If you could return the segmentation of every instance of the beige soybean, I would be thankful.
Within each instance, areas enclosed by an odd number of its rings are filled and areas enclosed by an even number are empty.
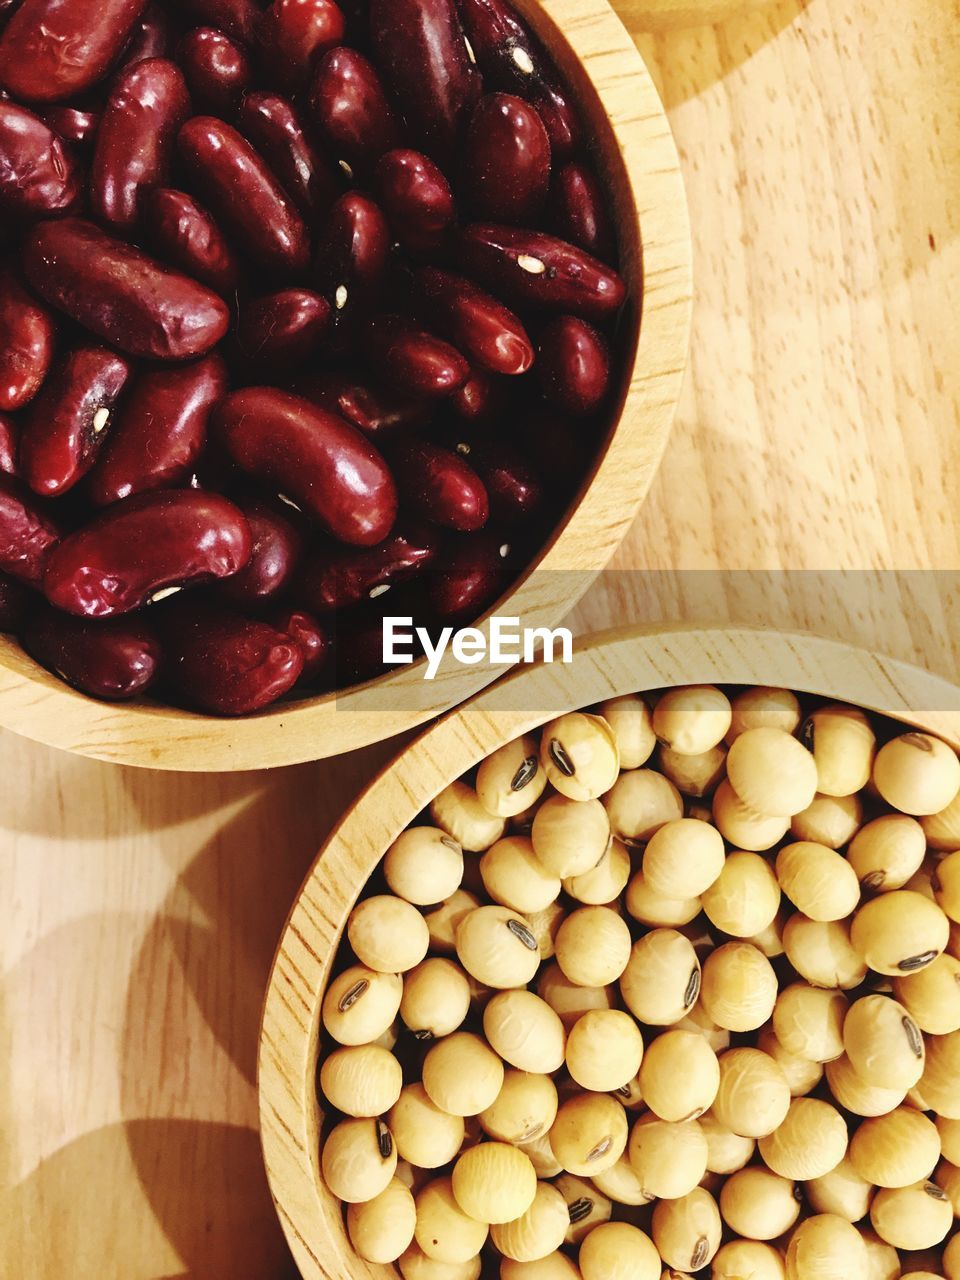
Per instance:
[[[607,850],[595,867],[580,875],[564,879],[562,883],[563,890],[574,899],[588,905],[603,905],[611,903],[619,899],[631,876],[631,860],[626,846],[619,839],[611,838]]]
[[[647,1192],[626,1153],[616,1164],[607,1169],[594,1174],[591,1180],[598,1190],[614,1202],[634,1207],[638,1207],[650,1203],[653,1197]]]
[[[960,1166],[960,1119],[953,1119],[937,1115],[936,1124],[940,1137],[943,1156],[954,1165]]]
[[[960,1280],[960,1231],[948,1241],[943,1251],[942,1262],[944,1273],[948,1280]]]
[[[707,1138],[698,1121],[692,1120],[679,1123],[662,1120],[647,1112],[636,1121],[630,1134],[627,1157],[641,1187],[645,1202],[654,1199],[676,1199],[688,1194],[699,1184],[707,1170],[709,1150]]]
[[[657,892],[646,882],[641,869],[633,875],[629,882],[625,899],[626,909],[632,917],[648,927],[677,927],[689,923],[700,913],[702,905],[700,898],[678,899],[667,898]]]
[[[720,1245],[722,1226],[720,1213],[715,1200],[705,1189],[698,1187],[685,1196],[674,1200],[660,1200],[655,1207],[652,1219],[652,1234],[654,1242],[665,1264],[676,1269],[698,1271],[713,1259]]]
[[[504,818],[511,818],[521,814],[539,799],[547,785],[547,774],[540,764],[538,740],[534,736],[526,735],[502,746],[485,758],[478,767],[476,779],[476,793],[483,808],[493,815]]]
[[[940,1157],[940,1137],[934,1124],[926,1115],[909,1107],[899,1107],[886,1115],[864,1120],[853,1135],[849,1149],[850,1161],[861,1177],[879,1187],[904,1187],[926,1179],[931,1175]]]
[[[366,1202],[379,1195],[391,1182],[397,1166],[397,1150],[389,1129],[382,1120],[374,1118],[348,1118],[335,1126],[328,1135],[321,1154],[321,1169],[326,1186],[337,1199],[346,1203]]]
[[[643,1107],[644,1103],[638,1074],[615,1091],[618,1101],[629,1111],[638,1111]]]
[[[508,1222],[494,1224],[491,1229],[491,1241],[503,1256],[517,1262],[535,1262],[558,1250],[564,1242],[569,1220],[566,1201],[560,1191],[548,1182],[537,1183],[533,1201],[523,1214]]]
[[[944,809],[935,814],[922,816],[921,822],[927,845],[934,851],[953,851],[960,848],[960,791]]]
[[[449,1263],[466,1263],[478,1254],[486,1241],[489,1229],[488,1224],[471,1218],[459,1205],[454,1195],[451,1177],[443,1177],[426,1184],[415,1197],[417,1217],[415,1239],[423,1253],[437,1261]]]
[[[860,1234],[854,1226],[842,1218],[831,1214],[821,1214],[805,1219],[792,1234],[785,1258],[785,1271],[787,1280],[848,1280],[865,1275],[867,1268],[867,1251]]]
[[[824,1074],[824,1066],[820,1063],[789,1052],[778,1040],[771,1023],[760,1030],[757,1040],[757,1048],[772,1058],[780,1068],[787,1082],[792,1097],[805,1096],[817,1086]]]
[[[440,827],[420,826],[405,830],[390,847],[384,857],[383,868],[386,882],[393,893],[411,903],[420,906],[425,906],[446,900],[458,889],[462,881],[464,865],[462,849],[459,843]]]
[[[720,1123],[742,1137],[758,1138],[773,1132],[784,1121],[790,1105],[791,1093],[784,1073],[774,1059],[758,1049],[743,1047],[729,1050],[719,1057],[719,1085],[712,1106],[713,1114]]]
[[[422,1083],[412,1083],[404,1087],[388,1115],[388,1124],[400,1157],[419,1169],[436,1169],[450,1162],[463,1144],[465,1133],[463,1116],[443,1110],[433,1102]]]
[[[561,890],[560,878],[551,874],[535,855],[531,838],[522,836],[508,836],[498,841],[483,854],[479,863],[482,880],[487,893],[494,902],[519,912],[533,912],[543,910],[556,900]]]
[[[535,854],[548,873],[562,879],[586,873],[596,866],[606,851],[610,837],[610,822],[604,805],[598,800],[575,801],[560,795],[550,795],[536,812],[531,829],[531,838]]]
[[[556,1159],[549,1141],[549,1134],[545,1133],[530,1142],[524,1144],[524,1150],[530,1159],[540,1179],[551,1179],[562,1173],[562,1167]]]
[[[729,745],[741,734],[748,729],[764,727],[779,729],[789,734],[793,733],[800,724],[801,710],[797,697],[792,691],[777,687],[755,686],[743,691],[733,699],[731,725],[726,736]]]
[[[683,795],[695,798],[701,798],[710,794],[724,777],[727,749],[721,744],[697,754],[684,754],[665,747],[660,750],[658,760],[659,769],[677,788]]]
[[[731,725],[732,713],[730,702],[725,693],[713,686],[694,685],[670,689],[658,700],[653,713],[653,729],[660,744],[681,754],[699,755],[722,742]]]
[[[846,1124],[837,1109],[822,1100],[803,1097],[792,1100],[787,1116],[777,1130],[758,1141],[760,1155],[769,1168],[783,1177],[801,1181],[819,1177],[835,1168],[846,1154],[848,1138]]]
[[[747,940],[770,960],[784,954],[783,936],[786,920],[782,906],[771,924],[759,933],[752,936]]]
[[[881,1239],[900,1250],[918,1250],[932,1248],[942,1242],[953,1225],[953,1211],[948,1195],[934,1183],[928,1181],[901,1188],[881,1188],[873,1199],[870,1211],[871,1224]]]
[[[861,1078],[879,1088],[906,1091],[918,1083],[923,1072],[925,1057],[924,1040],[919,1028],[903,1005],[883,994],[863,996],[851,1005],[844,1020],[843,1033],[844,1048],[851,1065]]]
[[[673,899],[686,899],[700,896],[714,883],[724,867],[725,853],[723,838],[713,826],[695,819],[681,818],[664,824],[651,837],[644,850],[642,867],[645,880],[656,892]]]
[[[550,1133],[551,1145],[558,1160],[566,1171],[578,1175],[588,1177],[595,1171],[601,1171],[614,1165],[626,1149],[628,1133],[626,1114],[620,1103],[607,1094],[585,1093],[575,1095],[562,1103]]]
[[[706,1040],[715,1053],[720,1053],[729,1047],[731,1039],[731,1034],[727,1029],[720,1027],[712,1020],[699,1001],[675,1024],[678,1028],[698,1031]]]
[[[710,1280],[785,1280],[784,1261],[775,1248],[762,1242],[742,1240],[732,1240],[722,1246],[714,1259]]]
[[[399,1259],[397,1265],[404,1280],[479,1280],[482,1262],[479,1254],[463,1263],[446,1263],[426,1256],[415,1242]]]
[[[678,1021],[694,1006],[700,993],[701,979],[700,963],[692,944],[683,934],[671,929],[655,929],[641,937],[633,946],[629,960],[620,980],[620,990],[627,1007],[640,1022],[653,1026],[667,1026]]]
[[[456,932],[465,917],[481,905],[480,899],[474,894],[460,887],[449,898],[424,916],[429,932],[431,951],[449,955],[455,954],[456,946]]]
[[[399,974],[378,972],[361,965],[352,965],[330,982],[322,1003],[322,1018],[324,1026],[333,1039],[344,1045],[362,1045],[375,1041],[390,1027],[397,1015],[402,995],[403,981]]]
[[[720,1069],[717,1056],[699,1032],[674,1028],[665,1032],[652,1042],[646,1051],[640,1070],[640,1085],[646,1105],[661,1119],[677,1122],[695,1118],[708,1109],[715,1099],[720,1081]]]
[[[351,1117],[374,1117],[388,1112],[399,1096],[402,1086],[402,1069],[395,1056],[385,1048],[374,1044],[338,1048],[322,1062],[320,1074],[320,1090],[333,1108]]]
[[[413,1240],[416,1223],[416,1209],[413,1195],[407,1187],[395,1177],[379,1195],[364,1203],[349,1205],[346,1218],[347,1231],[353,1248],[360,1257],[372,1263],[387,1264],[396,1261],[409,1247]]]
[[[548,780],[559,793],[573,800],[582,801],[598,798],[611,788],[617,779],[620,767],[619,753],[616,737],[609,724],[602,717],[574,711],[547,723],[541,733],[540,760]]]
[[[800,912],[789,918],[784,927],[783,944],[787,959],[800,976],[813,986],[846,990],[860,985],[867,975],[868,967],[851,943],[849,922],[843,921],[814,921]]]
[[[605,701],[600,705],[599,713],[608,724],[616,740],[622,770],[633,770],[645,764],[656,748],[656,736],[653,729],[651,712],[646,702],[638,695],[626,695]]]
[[[348,941],[361,964],[383,973],[401,973],[413,968],[425,958],[429,944],[429,929],[421,913],[407,901],[394,895],[377,895],[363,900],[351,913],[346,928]]]
[[[720,1192],[719,1205],[722,1217],[731,1230],[738,1236],[759,1241],[770,1241],[789,1231],[799,1217],[800,1205],[793,1182],[760,1166],[751,1166],[736,1172],[726,1180]]]
[[[555,1252],[542,1259],[523,1263],[505,1259],[500,1263],[500,1280],[580,1280],[580,1272],[571,1259],[561,1252]]]
[[[825,1073],[830,1090],[839,1105],[856,1115],[867,1117],[885,1115],[901,1104],[905,1095],[905,1089],[879,1086],[860,1075],[846,1054],[826,1064]]]
[[[901,1265],[898,1253],[889,1245],[880,1239],[872,1229],[860,1226],[860,1233],[867,1251],[867,1269],[865,1280],[898,1280],[901,1275]]]
[[[476,1116],[493,1103],[503,1085],[504,1069],[502,1061],[480,1037],[472,1033],[459,1031],[432,1045],[424,1060],[422,1070],[423,1086],[434,1105],[454,1116]]]
[[[475,790],[460,779],[450,784],[430,803],[430,814],[433,822],[459,843],[464,850],[481,853],[504,835],[505,819],[492,813],[483,806]]]
[[[639,1027],[630,1015],[618,1010],[594,1010],[586,1013],[576,1022],[568,1034],[565,1055],[567,1070],[573,1080],[587,1090],[598,1092],[613,1092],[628,1084],[640,1070],[644,1052],[643,1038]]]
[[[746,851],[760,852],[770,849],[780,842],[789,829],[790,816],[766,815],[759,813],[744,802],[734,790],[728,778],[721,782],[714,794],[712,806],[712,816],[714,824],[728,843],[737,848]]]
[[[927,1037],[925,1069],[918,1085],[924,1101],[940,1115],[953,1119],[960,1119],[960,1032],[955,1032],[942,1036]]]
[[[778,853],[775,866],[777,879],[783,891],[799,910],[813,920],[830,921],[846,918],[855,910],[860,898],[860,886],[856,874],[844,857],[828,847],[810,842],[796,842],[786,846]]]
[[[885,814],[864,825],[851,840],[847,855],[848,860],[864,887],[874,892],[885,893],[903,887],[921,867],[926,853],[926,841],[923,828],[917,820],[904,814]]]
[[[399,1011],[404,1024],[420,1039],[438,1039],[450,1034],[460,1026],[466,1017],[470,1006],[470,984],[462,969],[455,963],[443,957],[429,957],[405,975],[403,993]]]
[[[733,1173],[747,1165],[752,1158],[756,1147],[755,1140],[736,1134],[717,1119],[715,1112],[712,1109],[698,1119],[697,1123],[700,1127],[707,1141],[707,1170],[715,1174],[726,1175]]]
[[[564,1243],[571,1245],[579,1244],[597,1226],[611,1219],[613,1208],[611,1200],[601,1192],[594,1183],[564,1172],[556,1180],[554,1184],[564,1197],[567,1204],[569,1224]]]
[[[777,998],[772,1017],[773,1030],[780,1044],[789,1052],[808,1060],[824,1063],[839,1057],[844,1051],[843,1027],[849,1004],[841,991],[813,987],[806,983],[794,983],[782,990]]]
[[[460,1208],[475,1220],[489,1224],[509,1222],[525,1213],[533,1203],[537,1187],[537,1177],[532,1163],[519,1147],[498,1141],[488,1141],[468,1149],[462,1153],[454,1166],[451,1179],[453,1194]]]
[[[631,952],[631,937],[628,925],[612,908],[603,906],[590,906],[577,909],[568,915],[559,929],[555,943],[557,963],[567,978],[578,985],[589,987],[605,986],[618,980],[626,968]]]
[[[960,1216],[960,1176],[960,1169],[945,1159],[939,1163],[933,1179],[936,1183],[949,1197],[955,1217]]]
[[[850,796],[864,788],[870,779],[876,750],[876,737],[869,717],[859,708],[841,704],[829,704],[818,709],[803,723],[800,738],[813,754],[817,769],[819,790],[825,794],[838,797]]]
[[[571,982],[563,973],[558,964],[554,963],[544,968],[538,977],[537,992],[558,1015],[568,1031],[582,1015],[592,1009],[612,1008],[615,1003],[615,988],[601,987],[583,987]]]
[[[960,1029],[960,961],[945,952],[923,969],[915,973],[893,979],[893,994],[907,1009],[923,1032],[935,1035],[943,1035]]]
[[[817,1213],[827,1213],[834,1214],[852,1223],[861,1221],[868,1213],[875,1189],[873,1184],[858,1173],[848,1153],[836,1168],[818,1178],[807,1181],[804,1185],[805,1194],[812,1209]]]
[[[960,922],[960,851],[947,854],[938,864],[933,875],[933,886],[938,904],[951,921]]]
[[[541,960],[548,960],[555,956],[555,939],[561,925],[567,914],[567,907],[560,901],[555,901],[542,911],[525,913],[525,917],[538,943]]]
[[[960,762],[952,748],[929,734],[911,731],[889,741],[877,753],[873,770],[873,782],[882,798],[895,809],[914,816],[938,814],[952,802],[960,791]]]
[[[863,815],[863,806],[859,795],[831,796],[818,793],[808,807],[792,818],[790,827],[791,833],[796,840],[817,842],[838,851],[850,842],[861,827]]]
[[[727,778],[738,798],[750,809],[759,814],[791,818],[809,806],[818,790],[816,764],[811,753],[790,734],[776,728],[754,728],[741,733],[730,747],[727,759]]]
[[[549,1075],[512,1069],[505,1070],[503,1085],[494,1102],[479,1114],[479,1122],[488,1135],[499,1140],[516,1144],[526,1144],[547,1133],[554,1121],[558,1107],[557,1089]]]
[[[771,1016],[777,997],[778,983],[771,963],[757,948],[746,942],[730,942],[714,950],[704,961],[700,999],[707,1013],[719,1025],[733,1032],[744,1032],[758,1029]]]
[[[621,1222],[613,1222],[599,1226],[581,1244],[578,1261],[583,1280],[660,1280],[660,1255],[648,1235],[633,1225]]]
[[[456,948],[458,959],[465,970],[480,982],[492,988],[505,989],[522,986],[531,981],[539,968],[540,958],[537,941],[526,920],[517,912],[502,906],[481,906],[464,917],[456,931]]]
[[[949,937],[949,922],[942,910],[922,894],[904,889],[884,894],[862,905],[854,916],[851,928],[851,942],[869,967],[879,973],[891,976],[916,970],[929,963],[946,948]]]
[[[651,769],[639,768],[622,772],[603,800],[613,834],[628,843],[645,843],[663,824],[683,817],[683,801],[677,788],[663,775]]]
[[[718,877],[702,894],[703,910],[713,925],[722,932],[736,938],[749,938],[767,928],[776,917],[781,898],[780,886],[768,861],[757,854],[744,851],[734,851],[727,856]]]
[[[484,1033],[489,1044],[504,1061],[519,1070],[548,1074],[558,1070],[564,1061],[566,1034],[560,1018],[547,1002],[537,995],[524,989],[501,991],[486,1004],[483,1015]]]

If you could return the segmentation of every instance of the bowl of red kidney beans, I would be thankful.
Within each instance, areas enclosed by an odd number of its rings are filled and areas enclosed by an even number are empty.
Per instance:
[[[666,440],[684,367],[690,291],[686,206],[670,131],[642,60],[605,0],[519,0],[11,0],[0,0],[0,659],[0,722],[42,740],[111,758],[177,768],[238,767],[323,756],[398,731],[463,697],[496,673],[463,667],[430,702],[405,708],[401,689],[419,679],[416,666],[383,671],[383,618],[403,615],[428,630],[482,624],[494,609],[534,626],[557,622],[613,551],[643,499]],[[396,706],[347,721],[353,693],[375,680],[399,683]]]

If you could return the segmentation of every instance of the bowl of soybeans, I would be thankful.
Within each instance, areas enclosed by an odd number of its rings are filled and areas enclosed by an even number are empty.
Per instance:
[[[430,728],[370,785],[327,840],[296,899],[277,953],[265,1003],[258,1080],[267,1175],[286,1235],[305,1280],[896,1280],[960,1280],[960,688],[922,670],[822,637],[726,627],[655,631],[625,628],[581,640],[570,664],[522,669]]]

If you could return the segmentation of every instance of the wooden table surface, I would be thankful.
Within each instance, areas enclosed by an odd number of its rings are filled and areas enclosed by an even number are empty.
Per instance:
[[[697,290],[691,371],[676,431],[649,501],[617,560],[575,616],[583,628],[654,617],[749,620],[826,630],[954,674],[960,649],[949,637],[960,557],[960,367],[955,306],[960,286],[960,35],[957,0],[786,0],[712,26],[637,37],[663,92],[683,157],[694,224]],[[191,776],[129,770],[72,758],[6,735],[0,737],[0,893],[0,1277],[4,1280],[271,1280],[293,1274],[260,1171],[254,1069],[260,998],[276,939],[299,882],[330,823],[397,742],[320,765],[262,774]],[[643,0],[626,0],[636,27]]]

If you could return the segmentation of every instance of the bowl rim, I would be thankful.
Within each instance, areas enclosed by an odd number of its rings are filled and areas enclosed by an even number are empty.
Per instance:
[[[646,496],[666,444],[679,399],[687,358],[692,296],[690,223],[678,155],[661,101],[641,55],[607,0],[515,0],[517,8],[550,46],[601,137],[607,167],[620,172],[611,183],[625,250],[624,274],[643,285],[642,322],[624,376],[624,398],[604,452],[574,509],[570,510],[539,557],[478,625],[485,630],[492,611],[520,616],[527,627],[555,626],[610,558]],[[490,665],[462,666],[448,653],[433,683],[424,689],[419,666],[400,668],[347,692],[276,705],[253,717],[221,719],[148,702],[127,705],[100,703],[68,687],[27,656],[12,637],[0,636],[0,725],[47,745],[115,763],[180,771],[229,771],[293,764],[339,754],[407,731],[466,699],[501,672]],[[396,711],[369,707],[369,688],[388,682]]]
[[[541,665],[514,671],[426,730],[380,772],[344,814],[319,851],[294,902],[281,936],[265,995],[258,1066],[261,1136],[268,1179],[284,1232],[305,1280],[396,1280],[396,1269],[365,1263],[350,1253],[338,1204],[321,1184],[317,1135],[320,1108],[314,1084],[322,998],[349,911],[389,845],[438,792],[498,746],[560,714],[617,696],[683,684],[749,684],[778,686],[852,703],[934,733],[960,750],[960,686],[910,664],[822,635],[749,626],[633,626],[596,633],[579,640],[569,667]]]

